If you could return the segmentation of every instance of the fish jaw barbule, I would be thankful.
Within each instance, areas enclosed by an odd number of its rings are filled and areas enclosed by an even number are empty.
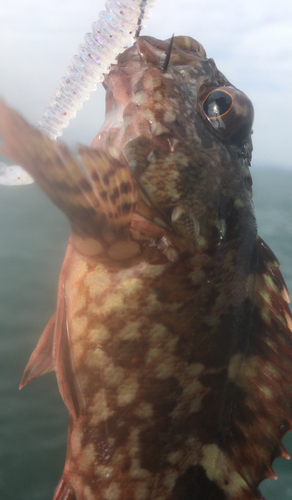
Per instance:
[[[1,103],[0,130],[5,143],[3,151],[26,169],[50,198],[69,218],[72,230],[60,277],[56,309],[27,365],[21,385],[51,370],[55,370],[60,392],[69,411],[68,447],[64,471],[53,500],[251,500],[263,498],[257,487],[263,479],[274,476],[271,463],[278,456],[288,456],[280,440],[291,427],[292,381],[291,316],[287,303],[289,298],[275,255],[257,234],[253,208],[250,170],[253,108],[248,98],[225,78],[198,42],[188,37],[174,37],[169,63],[164,62],[171,40],[160,41],[150,37],[140,37],[135,45],[122,53],[105,79],[106,97],[106,119],[90,148],[80,147],[78,159],[73,158],[65,145],[53,141],[28,124],[15,112]]]

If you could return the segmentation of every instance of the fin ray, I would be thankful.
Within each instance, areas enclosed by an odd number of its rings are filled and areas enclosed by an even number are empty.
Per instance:
[[[20,383],[19,389],[23,388],[26,384],[36,378],[41,376],[54,370],[53,357],[53,343],[55,323],[56,312],[50,319],[45,329],[40,338],[36,347],[31,355],[23,374],[22,379]]]
[[[80,410],[79,406],[80,398],[78,398],[77,389],[74,380],[74,373],[70,351],[70,345],[68,327],[66,315],[66,300],[64,288],[63,274],[67,264],[68,250],[64,262],[59,281],[57,302],[55,328],[54,335],[54,352],[53,354],[54,364],[59,390],[62,398],[70,413],[74,419],[78,417]]]
[[[82,146],[78,149],[83,164],[90,179],[93,190],[108,219],[111,226],[118,229],[129,225],[131,221],[137,198],[137,191],[136,187],[132,181],[128,165],[110,157],[104,152],[96,149],[86,148]]]
[[[80,168],[79,164],[64,144],[54,141],[34,127],[30,125],[16,112],[0,101],[0,131],[5,143],[0,151],[24,167],[34,178],[37,183],[49,197],[65,214],[71,223],[73,231],[80,235],[90,237],[100,237],[103,232],[104,226],[110,227],[114,233],[129,227],[135,206],[137,189],[132,179],[129,167],[125,162],[113,158],[104,152],[85,147],[80,147],[80,156],[83,163],[84,169]]]
[[[57,487],[54,495],[53,500],[78,500],[74,492],[71,487],[67,484],[63,478],[61,478]]]

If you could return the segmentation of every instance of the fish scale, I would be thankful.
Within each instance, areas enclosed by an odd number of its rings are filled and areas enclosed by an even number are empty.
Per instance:
[[[78,160],[74,159],[65,146],[57,144],[26,123],[19,115],[1,103],[0,128],[5,144],[3,151],[28,170],[50,198],[70,219],[72,230],[60,277],[56,310],[29,361],[20,386],[51,370],[55,370],[60,392],[69,412],[68,444],[64,471],[53,500],[253,500],[263,498],[257,487],[263,479],[274,476],[271,463],[278,456],[288,456],[280,440],[291,427],[292,384],[291,315],[288,306],[289,297],[274,254],[258,235],[253,208],[250,171],[253,110],[249,99],[225,78],[198,42],[188,37],[174,37],[168,65],[163,63],[171,40],[160,41],[150,37],[139,37],[136,44],[122,53],[105,78],[106,98],[106,120],[90,148],[80,147]]]

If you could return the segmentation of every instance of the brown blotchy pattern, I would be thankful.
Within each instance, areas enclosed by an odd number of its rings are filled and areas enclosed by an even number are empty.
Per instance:
[[[62,396],[69,410],[70,420],[66,464],[53,500],[254,500],[262,498],[257,486],[264,478],[273,476],[271,463],[278,455],[287,456],[280,440],[291,427],[292,383],[291,315],[287,303],[289,299],[275,256],[257,235],[253,207],[249,166],[252,147],[250,137],[252,118],[246,111],[252,104],[217,69],[200,44],[188,37],[175,37],[168,71],[161,70],[169,42],[141,36],[136,44],[122,54],[105,79],[107,94],[106,121],[92,145],[96,151],[80,148],[84,173],[63,146],[57,146],[30,127],[17,115],[1,105],[0,126],[7,152],[30,171],[48,195],[68,216],[73,229],[60,279],[57,310],[28,364],[22,384],[54,368]],[[220,118],[219,131],[204,111],[204,97],[221,86],[233,95],[233,105]],[[231,140],[230,122],[237,124],[236,143]]]
[[[145,266],[143,255],[122,269],[98,262],[89,271],[88,260],[73,253],[70,257],[70,274],[66,286],[68,329],[72,345],[71,352],[75,376],[82,396],[80,400],[81,414],[69,435],[67,460],[63,478],[68,480],[80,499],[91,498],[84,488],[89,484],[92,498],[153,499],[206,499],[253,499],[261,497],[256,487],[260,481],[271,474],[270,461],[280,454],[279,441],[287,429],[291,371],[290,351],[284,351],[291,334],[284,327],[282,339],[274,337],[275,347],[271,349],[268,340],[272,332],[260,316],[263,305],[255,304],[252,315],[252,325],[245,333],[249,339],[243,353],[241,346],[241,320],[233,309],[233,297],[236,293],[236,283],[228,281],[226,272],[219,270],[211,257],[207,260],[204,278],[194,289],[191,278],[202,269],[200,259],[196,267],[195,258]],[[288,384],[283,377],[282,364],[288,363],[285,372]],[[281,364],[275,363],[275,351],[279,352]],[[229,307],[225,297],[231,297]],[[258,351],[259,336],[262,345]]]

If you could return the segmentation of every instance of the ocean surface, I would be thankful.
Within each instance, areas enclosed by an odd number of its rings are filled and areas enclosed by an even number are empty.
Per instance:
[[[65,218],[35,185],[11,188],[0,186],[0,320],[1,324],[0,339],[0,500],[52,500],[53,494],[61,475],[65,458],[67,431],[67,411],[58,393],[55,377],[52,373],[34,381],[19,392],[18,387],[26,363],[55,307],[58,277],[64,255],[69,233],[69,226]],[[259,233],[271,247],[281,263],[281,269],[288,286],[292,292],[292,171],[271,169],[257,169],[253,166],[254,194]],[[263,481],[261,488],[267,500],[292,500],[292,460],[277,459],[273,465],[279,479]],[[283,440],[292,457],[292,435]]]

